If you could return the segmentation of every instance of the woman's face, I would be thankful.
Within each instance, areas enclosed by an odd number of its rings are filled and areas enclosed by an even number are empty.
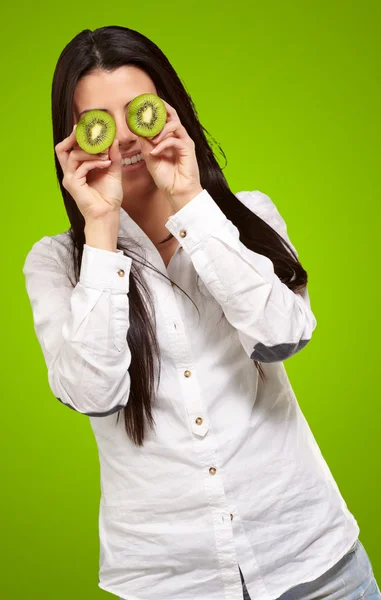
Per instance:
[[[116,123],[116,136],[119,141],[120,152],[123,157],[127,153],[139,154],[141,150],[139,137],[132,133],[129,129],[126,122],[127,105],[137,96],[144,93],[157,93],[154,83],[145,72],[134,66],[125,65],[111,72],[107,72],[99,69],[83,77],[76,86],[74,97],[74,122],[78,124],[83,112],[93,109],[101,109],[109,113],[114,119]],[[124,200],[136,199],[156,189],[154,182],[146,167],[145,162],[141,161],[138,168],[134,165],[122,167]]]

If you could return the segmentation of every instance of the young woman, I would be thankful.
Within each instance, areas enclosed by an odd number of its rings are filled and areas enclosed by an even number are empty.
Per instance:
[[[136,31],[114,26],[79,33],[64,49],[56,66],[52,89],[53,128],[57,174],[71,229],[35,242],[26,259],[24,269],[36,332],[45,358],[51,391],[63,405],[89,417],[98,445],[101,469],[100,532],[100,587],[126,600],[269,600],[381,598],[367,553],[358,538],[359,528],[342,497],[297,402],[282,362],[308,344],[316,325],[307,290],[307,276],[287,235],[286,225],[270,198],[257,190],[232,193],[215,158],[193,104],[171,64],[154,43]],[[95,108],[110,112],[116,123],[116,138],[105,155],[88,155],[76,143],[74,126],[85,112]],[[142,93],[155,93],[164,100],[168,115],[163,131],[152,140],[136,136],[127,127],[126,111],[131,100]]]

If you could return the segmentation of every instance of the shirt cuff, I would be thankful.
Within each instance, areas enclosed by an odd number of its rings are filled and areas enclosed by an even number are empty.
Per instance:
[[[97,248],[84,244],[79,282],[84,286],[102,290],[107,289],[115,293],[128,293],[129,289],[129,277],[132,259],[124,255],[122,249],[115,252]]]
[[[218,230],[226,225],[227,221],[226,216],[215,202],[206,189],[205,189],[193,199],[168,219],[165,226],[180,243],[185,250],[191,250],[205,238],[211,235],[213,231]]]

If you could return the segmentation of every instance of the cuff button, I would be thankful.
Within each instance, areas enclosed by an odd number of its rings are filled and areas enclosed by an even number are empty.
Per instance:
[[[180,237],[184,238],[185,236],[186,238],[187,232],[187,231],[183,229],[179,232]]]
[[[125,271],[123,269],[119,269],[118,272],[117,272],[120,277],[124,277],[125,275]]]

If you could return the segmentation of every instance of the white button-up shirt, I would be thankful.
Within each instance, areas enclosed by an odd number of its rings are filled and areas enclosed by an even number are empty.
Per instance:
[[[157,334],[161,352],[161,374],[153,407],[156,431],[147,430],[144,447],[136,447],[126,435],[123,417],[116,423],[117,412],[128,403],[130,384],[129,368],[131,356],[126,337],[130,322],[128,289],[132,258],[85,245],[79,282],[73,289],[64,268],[71,261],[68,232],[43,238],[32,246],[23,269],[33,312],[35,330],[45,358],[51,392],[66,406],[89,417],[99,450],[101,486],[99,525],[100,545],[99,587],[127,600],[241,600],[240,566],[252,600],[272,600],[297,584],[314,579],[333,566],[351,547],[359,534],[358,524],[348,509],[297,402],[282,361],[304,347],[316,326],[307,291],[296,295],[276,277],[271,260],[246,248],[240,241],[238,229],[224,215],[206,189],[168,219],[166,227],[180,243],[166,268],[155,245],[126,212],[120,209],[120,236],[132,237],[143,245],[146,258],[190,295],[199,308],[200,315],[191,301],[165,278],[145,266],[144,273],[154,297]],[[237,193],[237,198],[288,240],[285,223],[270,198],[259,191]],[[262,383],[252,360],[260,361],[269,381]]]

